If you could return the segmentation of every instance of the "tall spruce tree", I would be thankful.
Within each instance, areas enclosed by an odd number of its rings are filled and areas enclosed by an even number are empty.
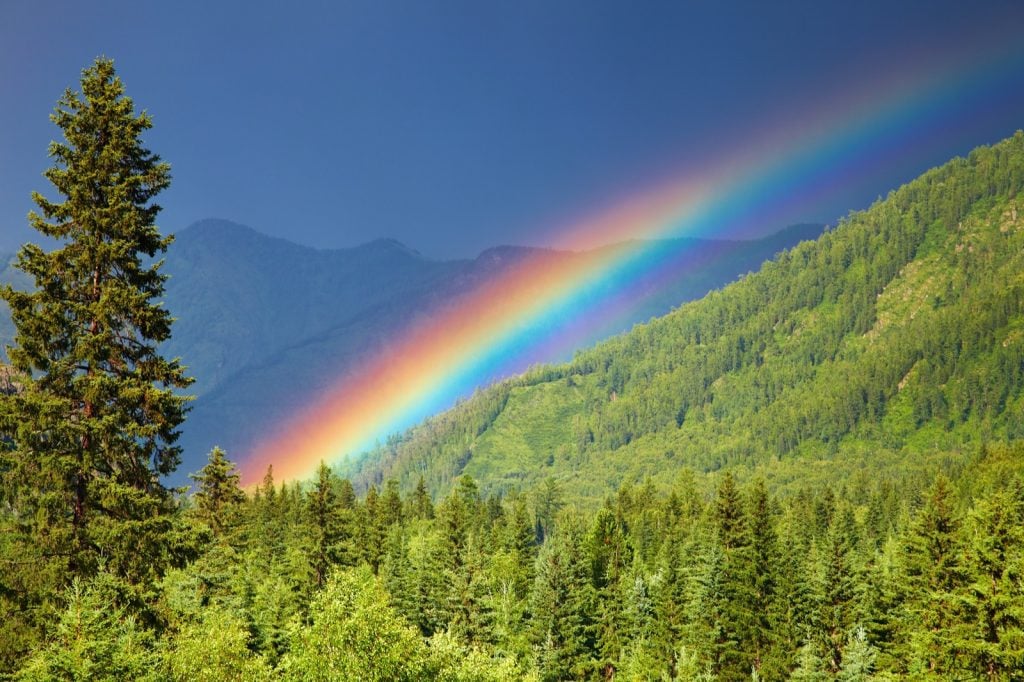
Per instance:
[[[715,643],[714,669],[723,679],[739,679],[748,675],[753,666],[761,664],[756,657],[766,646],[759,636],[757,643],[752,641],[758,624],[755,609],[760,607],[757,598],[757,590],[763,576],[757,576],[751,542],[750,524],[740,493],[731,474],[727,472],[717,490],[714,512],[717,540],[722,552],[721,574],[718,578],[721,586],[721,629]]]
[[[906,595],[902,616],[908,639],[906,652],[912,670],[920,670],[924,674],[939,676],[954,674],[962,648],[964,605],[956,593],[959,588],[967,583],[966,553],[961,534],[961,524],[956,512],[953,485],[945,476],[939,475],[926,495],[923,507],[917,514],[906,534],[903,561],[904,574],[901,586]]]
[[[143,146],[141,134],[152,126],[147,112],[136,113],[111,60],[100,58],[82,72],[81,93],[67,89],[50,118],[62,130],[64,141],[50,143],[49,154],[55,165],[44,173],[62,199],[52,200],[34,192],[39,211],[28,214],[32,227],[59,244],[52,252],[30,243],[20,250],[16,266],[35,280],[32,292],[2,287],[0,295],[9,304],[17,332],[9,354],[12,364],[27,377],[22,391],[3,397],[0,419],[15,448],[4,456],[3,467],[22,494],[17,497],[20,518],[29,520],[21,530],[47,564],[58,563],[59,582],[95,573],[102,559],[110,571],[137,586],[149,582],[160,570],[173,502],[172,494],[160,480],[179,464],[180,449],[175,444],[188,399],[176,392],[190,383],[178,361],[162,358],[157,347],[170,336],[172,318],[160,302],[166,278],[152,259],[167,248],[173,238],[162,236],[153,222],[161,208],[151,200],[170,183],[169,166]]]
[[[328,572],[333,566],[344,563],[349,564],[354,563],[350,556],[348,529],[344,523],[335,488],[335,475],[322,459],[317,470],[315,483],[307,493],[305,502],[309,539],[309,543],[306,550],[314,575],[315,586],[320,589],[326,584]]]

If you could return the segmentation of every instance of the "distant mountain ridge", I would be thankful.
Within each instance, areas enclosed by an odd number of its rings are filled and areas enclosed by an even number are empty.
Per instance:
[[[820,236],[786,251],[750,276],[576,355],[570,363],[542,367],[483,391],[451,410],[430,419],[365,458],[342,463],[338,469],[364,489],[394,477],[410,491],[422,476],[433,495],[445,496],[459,475],[469,474],[486,493],[530,488],[552,478],[572,501],[597,504],[620,483],[645,480],[668,487],[681,470],[759,472],[775,487],[869,476],[913,476],[940,462],[966,465],[982,445],[1024,437],[1024,135],[1016,136],[930,171]]]
[[[208,218],[179,231],[166,256],[166,305],[176,318],[171,339],[164,347],[165,354],[181,357],[196,381],[190,391],[197,397],[183,430],[184,459],[177,480],[201,467],[211,446],[220,445],[239,460],[270,425],[302,408],[316,394],[416,320],[426,318],[522,260],[539,255],[557,260],[577,257],[573,252],[505,245],[489,248],[474,259],[434,261],[393,239],[379,239],[350,249],[320,250],[270,236],[231,221]],[[743,242],[691,239],[668,240],[665,247],[702,254],[700,266],[682,273],[666,287],[641,293],[624,327],[597,331],[592,341],[617,333],[714,289],[759,266],[779,250],[821,233],[822,225],[794,226],[762,239]],[[9,267],[12,257],[7,257],[0,279],[29,286],[20,272]],[[5,310],[0,315],[0,343],[9,343],[14,331]]]

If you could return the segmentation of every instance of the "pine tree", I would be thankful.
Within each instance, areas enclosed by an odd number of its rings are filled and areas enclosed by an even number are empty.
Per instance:
[[[1024,657],[1024,529],[1022,525],[1022,509],[1020,501],[1006,491],[997,490],[977,502],[970,518],[969,583],[957,592],[970,615],[968,632],[957,644],[957,649],[964,652],[971,674],[991,680],[1018,679]]]
[[[239,486],[240,474],[236,471],[233,463],[227,459],[223,450],[215,446],[208,456],[209,461],[199,473],[190,476],[199,486],[194,496],[197,514],[210,528],[216,537],[221,537],[233,525],[238,507],[246,498]]]
[[[777,622],[782,620],[776,598],[777,582],[777,567],[779,555],[771,503],[763,479],[757,479],[750,490],[750,559],[753,591],[751,605],[752,626],[748,646],[754,651],[754,669],[763,672],[767,661],[768,678],[776,677],[779,671],[771,665],[777,662],[772,655],[774,630]]]
[[[845,506],[831,515],[831,524],[823,541],[818,564],[815,568],[815,584],[817,611],[814,621],[818,636],[824,644],[828,669],[832,673],[837,673],[840,667],[846,642],[846,634],[853,627],[857,608],[857,588],[860,578],[852,546],[856,541],[855,521],[851,510]]]
[[[597,649],[599,656],[599,668],[605,678],[613,677],[621,656],[627,629],[622,579],[631,557],[624,533],[623,521],[607,506],[599,511],[592,522],[587,541],[587,547],[591,565],[592,581],[598,592],[599,601],[597,631]]]
[[[755,574],[750,538],[749,520],[731,474],[727,473],[718,489],[715,505],[715,518],[718,542],[722,551],[722,563],[720,581],[722,592],[722,615],[720,636],[716,644],[716,671],[728,680],[748,675],[757,661],[756,657],[765,646],[763,638],[755,645],[753,641],[756,628],[755,609],[759,606],[756,599],[758,587],[765,588],[767,584]]]
[[[380,498],[376,486],[371,485],[364,500],[364,504],[358,509],[357,520],[357,537],[362,550],[363,559],[369,563],[375,574],[379,568],[384,549],[385,532],[381,519]]]
[[[421,475],[409,503],[408,517],[427,520],[433,518],[434,514],[434,508],[423,476]]]
[[[838,678],[839,682],[870,682],[874,679],[873,674],[877,657],[877,649],[868,641],[866,630],[862,627],[858,627],[849,637]]]
[[[961,617],[959,601],[954,593],[966,580],[961,543],[959,537],[960,523],[955,513],[952,485],[944,476],[939,475],[926,495],[924,506],[917,514],[906,536],[904,555],[904,585],[907,595],[903,620],[904,631],[908,637],[908,654],[912,669],[919,669],[933,675],[943,675],[952,673],[956,661]]]
[[[269,561],[283,551],[284,541],[284,522],[283,507],[284,501],[274,485],[273,466],[269,464],[261,484],[257,487],[253,502],[255,507],[256,514],[249,528],[250,542],[251,547],[259,550],[265,559]]]
[[[412,622],[419,627],[422,634],[429,636],[444,629],[451,619],[449,598],[451,567],[450,545],[440,532],[427,530],[421,525],[417,532],[411,535],[408,544],[408,555],[409,571],[407,583],[412,594],[403,596],[403,601],[407,600],[410,605],[407,611]]]
[[[335,475],[322,460],[317,470],[315,483],[306,496],[306,511],[309,533],[311,541],[307,549],[314,576],[314,585],[319,588],[325,584],[328,572],[332,566],[343,564],[353,565],[349,543],[349,529],[344,522],[335,490]]]
[[[535,491],[535,508],[539,531],[538,536],[541,540],[546,537],[552,532],[558,511],[564,506],[562,489],[555,479],[548,476]]]
[[[95,579],[82,583],[76,578],[65,593],[67,604],[54,625],[46,646],[38,649],[24,663],[16,678],[28,682],[48,680],[100,680],[145,679],[159,661],[151,649],[152,634],[140,626],[118,601],[119,588],[109,574],[101,574]]]
[[[563,518],[558,530],[542,547],[537,560],[536,578],[532,594],[533,638],[539,655],[538,668],[542,680],[584,679],[591,672],[594,659],[594,624],[596,613],[596,595],[589,577],[590,569],[583,550],[583,529],[575,517]]]
[[[698,622],[697,612],[709,605],[705,599],[708,595],[701,589],[706,586],[698,579],[688,584],[688,576],[684,560],[684,551],[677,534],[671,533],[661,545],[658,562],[657,579],[653,592],[654,602],[654,631],[652,639],[661,660],[666,662],[669,672],[675,674],[675,660],[683,630],[689,625],[691,649],[697,648],[693,645],[700,637],[693,635],[706,633],[705,622]],[[693,607],[687,615],[688,602]],[[693,606],[700,601],[701,607]],[[706,649],[702,648],[701,653],[705,653]],[[688,587],[691,594],[687,595]]]
[[[389,479],[385,485],[384,493],[382,494],[380,504],[380,521],[385,532],[392,526],[402,523],[404,516],[402,503],[399,491],[399,485],[397,479]]]
[[[513,501],[511,514],[507,515],[505,534],[503,545],[514,556],[520,579],[515,586],[516,593],[519,598],[525,598],[534,577],[534,566],[537,550],[535,527],[524,496],[518,495]]]
[[[387,537],[385,554],[380,569],[380,577],[392,600],[392,604],[399,613],[411,623],[418,624],[419,620],[415,586],[412,582],[412,574],[409,556],[409,545],[408,538],[402,527],[393,527]]]
[[[799,649],[797,660],[797,666],[789,678],[793,682],[827,682],[831,679],[827,672],[825,663],[813,642],[808,642]]]
[[[94,575],[102,558],[109,570],[134,585],[150,582],[164,569],[173,498],[159,478],[176,470],[181,450],[174,445],[185,414],[187,398],[175,392],[190,383],[178,361],[162,358],[157,347],[170,337],[172,317],[159,303],[166,278],[150,259],[167,249],[173,238],[161,236],[154,221],[161,208],[151,200],[170,183],[169,166],[144,147],[140,135],[152,125],[148,113],[136,113],[110,60],[101,58],[82,72],[81,93],[67,89],[50,118],[63,132],[64,141],[51,143],[49,153],[55,165],[44,173],[64,200],[53,201],[36,192],[32,196],[41,213],[29,213],[30,225],[60,245],[50,253],[31,243],[20,250],[16,266],[34,279],[35,289],[26,293],[3,286],[0,295],[9,304],[17,332],[8,357],[27,378],[21,391],[4,397],[0,411],[4,431],[12,435],[15,448],[3,460],[23,494],[15,502],[22,517],[34,519],[27,532],[49,562],[60,562],[61,577]]]
[[[730,637],[727,609],[727,592],[724,583],[727,573],[724,552],[715,538],[709,538],[700,545],[695,546],[692,553],[697,555],[697,561],[689,571],[690,579],[684,582],[681,569],[668,570],[672,565],[667,563],[662,572],[662,582],[658,585],[655,627],[661,641],[662,656],[665,656],[667,623],[673,618],[680,623],[675,627],[682,630],[682,641],[690,657],[695,661],[700,661],[700,666],[709,665],[713,671],[721,671],[726,651],[737,644]],[[666,608],[666,598],[672,591],[679,592],[679,587],[672,589],[672,583],[682,583],[686,589],[684,614],[671,615]],[[668,660],[670,677],[677,674],[676,661],[672,660],[678,652],[678,640]],[[678,556],[678,549],[670,553]]]
[[[474,534],[470,536],[462,553],[462,558],[458,566],[449,571],[449,584],[448,593],[450,618],[449,625],[449,632],[464,641],[475,643],[486,641],[490,625],[493,621],[493,614],[490,608],[490,601],[487,597],[487,576],[484,566],[486,558],[478,545],[479,535]]]

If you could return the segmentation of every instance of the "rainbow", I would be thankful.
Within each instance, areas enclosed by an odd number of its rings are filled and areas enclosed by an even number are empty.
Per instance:
[[[542,252],[523,260],[407,331],[356,368],[339,377],[332,388],[310,399],[310,405],[278,428],[242,461],[243,484],[255,483],[272,463],[276,481],[308,477],[321,461],[332,463],[368,450],[383,439],[445,409],[488,382],[566,354],[597,325],[603,325],[622,315],[636,291],[653,287],[689,265],[691,256],[669,237],[719,234],[742,235],[756,225],[777,224],[796,209],[815,207],[857,177],[866,177],[880,164],[933,147],[954,129],[978,116],[978,101],[990,107],[1007,88],[1018,87],[1024,72],[1024,51],[1009,40],[1000,48],[976,49],[940,60],[924,55],[915,66],[824,104],[737,146],[711,163],[683,169],[668,179],[556,230],[552,246],[574,252],[573,257],[555,259]]]

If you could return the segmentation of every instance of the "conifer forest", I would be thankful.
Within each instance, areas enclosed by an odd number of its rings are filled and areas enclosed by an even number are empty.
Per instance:
[[[714,681],[1024,680],[1024,133],[933,169],[722,289],[556,364],[492,385],[353,461],[321,463],[312,480],[276,480],[272,466],[258,485],[243,488],[234,454],[215,447],[185,488],[166,482],[182,462],[177,436],[188,415],[190,377],[183,361],[162,354],[180,311],[165,309],[161,256],[175,245],[158,227],[158,195],[171,184],[170,166],[142,142],[153,121],[133,104],[109,59],[97,59],[58,101],[52,119],[63,141],[50,143],[46,193],[35,194],[31,221],[43,245],[25,244],[16,263],[32,284],[0,288],[17,331],[0,381],[0,680],[450,680],[689,680]]]

